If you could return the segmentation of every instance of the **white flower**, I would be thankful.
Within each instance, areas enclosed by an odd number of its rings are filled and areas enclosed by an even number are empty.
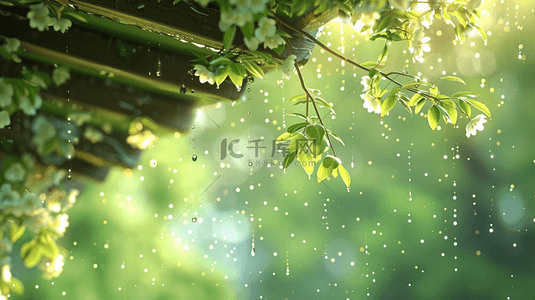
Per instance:
[[[361,84],[364,86],[363,91],[364,92],[368,91],[372,89],[371,82],[372,84],[370,77],[368,76],[363,76],[362,79]]]
[[[249,22],[253,22],[253,15],[251,12],[247,12],[237,9],[233,9],[235,10],[221,12],[221,18],[219,23],[219,27],[222,32],[227,31],[231,26],[235,24],[241,27],[245,25],[245,24]]]
[[[410,4],[410,0],[390,0],[389,3],[392,6],[396,9],[400,10],[404,10],[408,8],[409,8]]]
[[[52,229],[53,228],[61,235],[65,233],[66,229],[69,225],[68,219],[68,215],[66,214],[61,214],[57,216],[56,217],[56,218],[52,224],[51,225]]]
[[[266,38],[274,36],[276,32],[276,21],[265,16],[260,19],[258,23],[258,27],[255,30],[255,36],[260,43],[265,41],[267,39]]]
[[[9,126],[10,124],[10,117],[7,111],[3,110],[5,111],[0,111],[0,129],[2,129],[6,126]]]
[[[14,91],[13,85],[10,83],[5,83],[4,78],[0,78],[0,107],[4,108],[10,105],[11,105]]]
[[[72,22],[70,20],[62,18],[63,19],[53,19],[53,24],[52,24],[55,31],[60,31],[63,33],[72,26]]]
[[[99,131],[94,128],[89,126],[86,129],[84,132],[84,138],[88,139],[90,142],[94,144],[103,140],[103,134]]]
[[[25,114],[33,116],[36,114],[36,110],[30,99],[27,95],[24,95],[19,98],[19,108],[23,110]]]
[[[54,127],[46,118],[42,116],[38,116],[34,121],[32,128],[33,132],[34,130],[35,135],[32,140],[32,143],[36,145],[38,153],[42,153],[44,149],[44,146],[48,140],[52,138],[56,135],[56,131]]]
[[[466,7],[469,12],[471,13],[478,8],[483,4],[484,0],[470,0],[467,5]]]
[[[13,164],[5,171],[4,175],[7,180],[13,182],[19,182],[25,179],[26,172],[24,168],[19,162]]]
[[[18,201],[20,201],[20,197],[18,193],[16,191],[12,190],[11,184],[9,183],[4,183],[0,189],[0,198],[2,201],[1,203],[0,201],[0,205],[3,209],[4,204],[9,203],[14,203]]]
[[[295,62],[296,56],[292,54],[285,59],[282,64],[282,74],[284,78],[289,79],[291,76],[295,68]]]
[[[199,79],[201,83],[203,83],[207,82],[212,85],[214,84],[215,80],[214,74],[208,70],[202,65],[195,65],[194,67],[195,71],[196,69],[195,76],[199,76]]]
[[[430,40],[432,38],[428,37],[425,37],[424,34],[422,27],[416,31],[415,36],[415,46],[410,48],[411,53],[413,53],[413,63],[416,59],[417,60],[421,63],[423,62],[423,57],[422,57],[424,52],[429,52],[431,49],[429,45],[427,44]]]
[[[38,4],[40,5],[35,5],[31,6],[31,10],[27,14],[27,18],[30,19],[30,28],[37,28],[40,32],[46,29],[54,23],[54,19],[49,17],[49,10],[47,6],[43,4]]]
[[[33,84],[42,88],[46,89],[47,87],[47,85],[44,80],[40,77],[33,74],[30,80],[29,81]]]
[[[68,70],[69,69],[67,69],[63,67],[59,67],[53,70],[52,78],[54,82],[56,85],[57,86],[64,84],[71,76]]]
[[[34,193],[25,193],[24,196],[21,201],[22,201],[21,209],[23,214],[27,216],[32,216],[36,210],[37,210],[42,207],[42,201],[40,200],[38,195]]]
[[[229,0],[230,5],[234,5],[239,9],[240,9],[244,11],[250,11],[254,14],[255,14],[263,12],[266,7],[267,1],[268,0]]]
[[[195,2],[196,2],[202,6],[205,7],[213,0],[195,0]]]
[[[7,50],[9,52],[16,52],[20,46],[20,40],[19,40],[15,38],[6,38],[6,43],[7,44],[3,45]]]
[[[363,103],[363,107],[369,110],[368,111],[369,113],[374,112],[378,114],[382,113],[381,112],[381,107],[377,99],[371,92],[372,91],[369,91],[364,94],[360,94],[361,98],[366,102]]]
[[[50,260],[46,261],[45,263],[40,265],[40,268],[45,270],[46,272],[43,273],[43,277],[50,280],[51,279],[60,275],[63,269],[64,263],[64,259],[63,255],[59,254],[55,259],[54,261]]]
[[[478,115],[469,122],[466,127],[466,134],[468,138],[472,135],[476,135],[477,131],[478,130],[483,132],[484,128],[483,124],[487,122],[486,117],[485,115],[481,114],[479,115]]]
[[[249,39],[245,37],[244,38],[244,42],[247,47],[250,51],[255,51],[257,50],[259,45],[259,42],[254,36]]]
[[[264,48],[268,48],[273,49],[277,48],[278,46],[285,43],[284,39],[279,35],[275,34],[275,35],[270,37],[266,37],[264,41]]]

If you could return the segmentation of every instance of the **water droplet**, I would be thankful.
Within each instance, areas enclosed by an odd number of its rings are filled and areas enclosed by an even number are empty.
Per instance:
[[[350,192],[350,187],[347,187],[347,192]]]
[[[194,91],[192,88],[191,93],[195,93],[195,89]]]
[[[69,174],[67,177],[68,180],[72,180],[72,176]]]
[[[192,125],[192,129],[195,129],[195,125]]]
[[[255,248],[253,247],[251,251],[251,256],[253,256],[254,258],[255,254]]]
[[[197,161],[197,155],[193,155],[192,158],[193,161]]]
[[[308,177],[310,181],[311,179],[311,174],[308,174]]]
[[[180,92],[181,94],[185,94],[187,90],[185,86],[186,85],[182,85],[181,89],[180,87]]]
[[[197,222],[197,218],[195,217],[193,217],[192,220],[193,223],[196,223]]]
[[[247,92],[250,92],[252,90],[249,88],[248,87]]]
[[[253,76],[249,76],[247,79],[248,82],[250,83],[254,83],[254,77]]]
[[[241,87],[240,86],[236,86],[238,92],[242,91],[241,90]]]

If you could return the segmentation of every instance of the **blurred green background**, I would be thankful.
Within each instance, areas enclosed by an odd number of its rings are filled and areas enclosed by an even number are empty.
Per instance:
[[[159,141],[153,149],[145,151],[137,170],[114,169],[104,184],[84,180],[83,193],[69,214],[70,226],[61,244],[71,252],[61,276],[50,281],[40,278],[36,270],[25,270],[20,261],[14,261],[13,275],[23,279],[27,293],[14,299],[423,299],[534,299],[535,274],[535,187],[535,127],[533,59],[535,55],[533,2],[527,1],[486,1],[482,8],[489,15],[481,23],[490,36],[486,47],[476,32],[462,45],[453,45],[453,29],[437,19],[429,31],[432,52],[424,55],[424,64],[409,64],[409,73],[435,80],[443,74],[463,76],[468,86],[445,81],[438,87],[447,94],[456,91],[476,91],[494,114],[483,130],[467,140],[465,133],[466,117],[459,120],[458,128],[443,124],[433,133],[421,115],[410,116],[399,104],[382,120],[362,107],[360,79],[365,74],[317,48],[302,71],[308,88],[321,89],[322,97],[333,104],[337,115],[333,120],[324,109],[325,125],[341,136],[346,146],[334,141],[335,150],[353,179],[349,193],[340,178],[330,179],[319,185],[308,177],[300,166],[291,166],[285,174],[276,166],[266,166],[267,162],[283,159],[281,154],[272,155],[272,141],[299,119],[283,114],[305,110],[294,105],[286,100],[301,92],[297,75],[279,85],[280,71],[270,73],[264,81],[256,80],[245,93],[243,100],[197,111],[191,132]],[[384,42],[368,42],[348,25],[333,22],[326,26],[320,40],[347,56],[361,62],[377,59]],[[386,71],[400,70],[412,58],[404,42],[392,45]],[[222,140],[240,139],[232,149],[243,154],[243,158],[221,157]],[[264,138],[257,158],[252,140]]]

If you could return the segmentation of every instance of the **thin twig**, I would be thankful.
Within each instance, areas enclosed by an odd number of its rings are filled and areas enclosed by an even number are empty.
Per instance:
[[[325,45],[308,33],[300,29],[294,27],[277,16],[275,14],[274,17],[275,19],[286,27],[306,37],[312,41],[326,51],[334,55],[342,60],[351,64],[369,73],[371,69],[367,68],[348,58],[336,52]],[[380,71],[379,72],[382,76],[394,83],[400,87],[404,85],[391,78],[386,74]],[[426,94],[421,94],[418,90],[412,89],[407,89],[412,92],[420,94],[426,98],[431,99],[437,100],[437,98]]]
[[[310,98],[316,112],[316,114],[319,120],[321,125],[325,128],[326,128],[323,122],[317,107],[314,99],[310,94],[308,90],[305,85],[304,80],[301,73],[298,65],[297,60],[294,60],[294,65],[297,71],[299,79],[300,79],[302,89],[304,90],[307,95],[307,119],[308,117],[308,98]],[[334,156],[336,157],[336,154],[332,143],[330,140],[329,135],[327,132],[326,136]],[[284,38],[290,49],[293,55],[297,55],[296,54],[288,38],[284,37]]]

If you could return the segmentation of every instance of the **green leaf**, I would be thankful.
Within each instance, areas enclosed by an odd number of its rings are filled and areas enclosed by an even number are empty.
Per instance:
[[[479,95],[479,94],[471,92],[457,92],[450,96],[453,98],[463,96],[472,97],[472,98],[480,96]]]
[[[343,181],[347,188],[350,188],[350,185],[351,181],[350,176],[347,170],[340,164],[337,168]]]
[[[215,81],[218,87],[225,79],[226,79],[230,71],[230,69],[229,65],[227,65],[225,66],[217,69],[217,73],[215,76]]]
[[[491,114],[489,109],[488,109],[486,105],[478,101],[470,99],[468,99],[464,100],[470,103],[470,104],[487,115],[490,119],[491,118]]]
[[[397,94],[391,92],[388,98],[382,103],[381,108],[381,117],[382,117],[388,113],[395,105],[397,101]]]
[[[74,147],[70,141],[63,139],[58,139],[59,148],[60,152],[61,155],[67,158],[67,157],[71,156],[71,158],[74,154]]]
[[[324,128],[322,125],[311,125],[306,128],[306,134],[309,139],[315,139],[316,141],[316,146],[318,146],[321,142],[323,139],[325,133],[325,129]]]
[[[280,143],[284,141],[291,140],[293,136],[292,133],[288,132],[286,132],[282,134],[276,139],[275,144]]]
[[[453,76],[444,76],[440,77],[437,81],[438,81],[442,79],[450,81],[461,82],[459,83],[465,84],[465,82],[460,78]]]
[[[435,104],[429,109],[428,113],[428,121],[429,125],[433,131],[435,130],[438,125],[440,116],[440,111]]]
[[[222,56],[219,57],[210,61],[209,64],[215,67],[219,66],[220,65],[224,65],[228,64],[232,62],[229,58]]]
[[[461,108],[462,112],[466,114],[469,118],[471,115],[471,106],[465,100],[461,99],[459,101],[459,107]]]
[[[423,96],[419,94],[414,94],[411,98],[408,104],[409,106],[413,106],[419,103],[422,98],[423,100]]]
[[[332,175],[335,179],[336,178],[338,177],[338,170],[336,167],[335,169],[333,169]]]
[[[423,82],[411,82],[406,84],[401,87],[403,89],[407,89],[416,88],[420,86],[421,85],[427,85],[427,83]]]
[[[24,286],[22,282],[18,279],[14,277],[11,277],[11,281],[9,282],[9,286],[10,292],[14,293],[19,295],[24,294]]]
[[[289,99],[290,102],[302,100],[307,98],[307,96],[308,95],[305,94],[301,95],[295,96]]]
[[[1,1],[0,0],[0,5],[9,6],[14,6],[14,4],[9,2]]]
[[[309,120],[308,119],[305,115],[298,113],[289,113],[285,115],[294,116],[301,118],[305,120]]]
[[[451,122],[454,126],[457,123],[458,113],[456,109],[456,106],[454,101],[449,99],[445,99],[447,100],[442,100],[443,107],[447,112],[449,116]]]
[[[330,130],[327,130],[328,135],[329,134],[343,145],[345,146],[345,145],[341,138],[335,133]]]
[[[314,167],[315,169],[314,162],[314,158],[311,152],[307,151],[299,151],[297,155],[297,158],[300,163],[301,161],[301,165],[304,169],[307,174],[310,175],[314,172]]]
[[[46,239],[46,242],[41,244],[41,254],[51,259],[55,259],[58,256],[59,252],[58,248],[54,240],[53,241],[49,234]]]
[[[441,105],[442,104],[436,104],[435,106],[438,108],[441,114],[445,119],[446,124],[447,122],[451,122],[451,119],[448,113]]]
[[[9,237],[11,242],[14,243],[25,233],[25,226],[22,225],[20,226],[15,223],[12,223],[12,224],[9,231]]]
[[[55,149],[59,147],[58,139],[56,138],[52,138],[46,142],[43,148],[43,152],[41,153],[40,154],[44,156],[47,156],[52,153]]]
[[[316,162],[321,156],[321,154],[323,154],[326,150],[328,147],[328,145],[325,139],[324,139],[320,142],[322,143],[317,144],[316,147],[315,152],[313,152],[313,156],[316,158]]]
[[[259,78],[264,79],[264,72],[256,63],[249,61],[244,61],[242,62],[246,69],[251,74]]]
[[[293,133],[302,128],[308,125],[310,123],[304,122],[302,123],[300,123],[292,125],[287,128],[287,132]]]
[[[314,101],[319,101],[321,105],[325,106],[329,108],[332,108],[332,105],[325,100],[319,97],[314,97]]]
[[[277,54],[281,55],[283,52],[285,48],[285,44],[280,44],[279,46],[273,49],[271,49],[277,53]]]
[[[276,32],[276,34],[282,37],[290,38],[294,38],[291,35],[286,32],[279,29],[277,29]]]
[[[317,180],[319,185],[324,179],[325,179],[329,177],[332,173],[333,172],[332,163],[328,165],[327,167],[325,163],[328,158],[329,160],[329,157],[325,158],[318,168],[317,175]]]
[[[438,89],[438,87],[434,86],[429,89],[430,93],[431,96],[436,98],[439,92]]]
[[[404,106],[407,111],[411,114],[413,113],[411,108],[410,107],[407,103],[408,97],[404,96],[406,97],[402,97],[398,98],[398,101]]]
[[[248,38],[249,40],[254,34],[254,28],[255,30],[254,23],[252,22],[247,22],[244,26],[240,27],[242,33],[244,37]]]
[[[283,168],[286,169],[294,160],[296,156],[295,152],[290,152],[292,153],[287,154],[284,159],[283,164]]]
[[[31,240],[23,244],[21,248],[20,255],[21,258],[24,259],[28,253],[30,249],[34,247],[36,245],[37,241],[34,239]]]
[[[388,54],[388,46],[386,42],[385,45],[377,61],[378,64],[384,64],[386,62]]]
[[[236,86],[241,87],[244,78],[247,74],[247,72],[244,66],[238,63],[231,63],[233,64],[229,64],[230,69],[229,70],[229,76],[231,80]]]
[[[299,146],[298,142],[299,143],[303,143],[301,142],[306,141],[306,137],[301,133],[297,132],[294,132],[295,135],[294,136],[291,140],[289,147],[287,148],[290,153],[293,153],[297,151]]]
[[[236,30],[236,26],[233,26],[230,28],[225,32],[223,37],[224,49],[229,50],[231,46],[235,36]]]
[[[385,16],[376,23],[375,27],[374,32],[378,33],[389,27],[392,23],[393,22],[393,18],[392,15],[388,15],[386,16]]]
[[[415,112],[416,114],[420,112],[420,111],[426,103],[426,99],[421,99],[416,105],[414,113]]]
[[[68,12],[64,13],[70,16],[79,21],[86,23],[88,22],[84,17],[76,13]]]
[[[474,23],[470,24],[470,26],[471,26],[477,30],[485,42],[486,40],[487,42],[487,35],[483,29],[478,25]]]
[[[37,265],[41,259],[42,255],[41,250],[41,245],[37,243],[36,242],[35,246],[30,249],[24,259],[24,263],[26,267],[27,268],[31,268]]]
[[[364,67],[373,67],[377,66],[377,62],[369,61],[367,62],[365,62],[361,64],[360,65]],[[371,76],[370,77],[371,79]]]

